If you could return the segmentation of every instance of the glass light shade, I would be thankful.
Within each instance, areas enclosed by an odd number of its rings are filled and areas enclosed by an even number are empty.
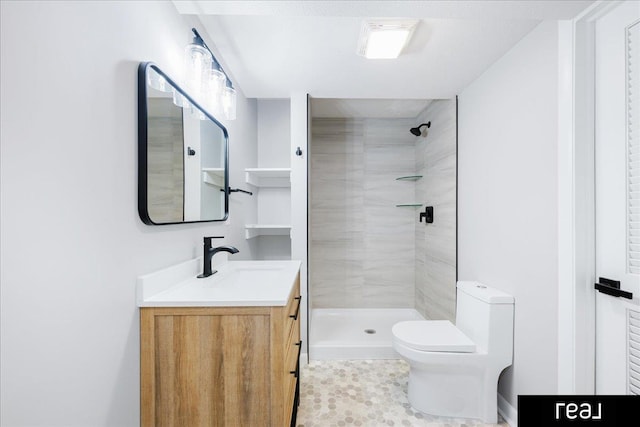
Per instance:
[[[196,94],[202,90],[206,80],[207,76],[212,64],[212,57],[208,50],[203,46],[195,43],[191,43],[185,48],[184,61],[184,67],[185,85],[190,92]]]
[[[226,119],[231,120],[236,120],[236,90],[230,87],[225,87],[223,90],[222,103],[223,111]]]
[[[153,68],[149,68],[147,75],[148,82],[149,86],[155,89],[160,91],[169,93],[173,90],[172,86],[169,84],[163,76],[156,72]]]
[[[192,117],[193,117],[200,120],[208,120],[208,119],[203,112],[199,109],[192,105],[190,107],[190,111],[189,111]]]
[[[203,102],[204,106],[210,114],[217,115],[223,111],[222,104],[223,92],[225,87],[226,77],[221,71],[212,68],[207,71],[207,78],[203,90]]]
[[[191,103],[179,92],[177,90],[173,90],[173,102],[176,106],[184,108],[189,108],[191,107]]]

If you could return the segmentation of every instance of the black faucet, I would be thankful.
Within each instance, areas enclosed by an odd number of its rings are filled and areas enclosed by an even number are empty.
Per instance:
[[[213,255],[219,252],[227,252],[233,254],[240,252],[235,247],[231,246],[221,246],[212,248],[212,239],[217,238],[225,238],[222,236],[214,236],[210,237],[203,237],[203,247],[204,251],[203,262],[203,273],[197,276],[199,278],[205,278],[210,276],[216,273],[218,271],[211,269],[211,262]]]

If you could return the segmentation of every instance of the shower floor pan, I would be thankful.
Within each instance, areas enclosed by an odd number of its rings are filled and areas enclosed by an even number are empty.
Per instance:
[[[391,329],[395,323],[408,320],[425,320],[415,309],[312,309],[311,313],[309,359],[315,360],[364,359],[398,359],[399,357],[392,348],[392,336]]]

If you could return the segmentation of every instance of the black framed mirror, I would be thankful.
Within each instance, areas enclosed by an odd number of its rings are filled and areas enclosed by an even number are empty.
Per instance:
[[[229,209],[228,134],[226,128],[222,125],[153,62],[142,62],[138,69],[138,209],[141,220],[147,225],[157,225],[217,221],[227,220]]]

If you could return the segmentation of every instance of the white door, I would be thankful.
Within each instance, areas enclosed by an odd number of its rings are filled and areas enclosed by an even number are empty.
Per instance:
[[[633,299],[596,292],[596,394],[640,394],[640,335],[635,336],[634,331],[640,333],[640,116],[640,1],[627,1],[616,6],[595,23],[595,49],[596,119],[595,127],[596,171],[596,278],[601,285],[616,287],[633,294]],[[605,286],[604,291],[618,294]]]

